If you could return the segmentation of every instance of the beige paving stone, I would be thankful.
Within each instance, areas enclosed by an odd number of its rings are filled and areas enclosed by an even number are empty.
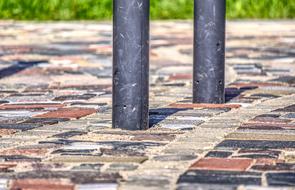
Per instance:
[[[264,134],[250,133],[232,133],[226,136],[225,139],[246,140],[263,140],[280,141],[295,141],[295,134],[275,134],[264,132]]]

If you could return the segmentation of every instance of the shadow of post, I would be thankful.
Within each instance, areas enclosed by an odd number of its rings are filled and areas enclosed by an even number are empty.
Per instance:
[[[158,108],[156,109],[150,109],[149,112],[149,128],[153,127],[154,126],[167,118],[172,115],[180,111],[184,111],[189,109],[177,108]]]
[[[42,63],[46,63],[49,61],[19,61],[18,63],[8,67],[1,70],[0,71],[0,79],[2,79],[6,77],[8,77],[29,68],[39,64]]]

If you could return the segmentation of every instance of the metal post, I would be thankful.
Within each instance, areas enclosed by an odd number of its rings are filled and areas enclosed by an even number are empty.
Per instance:
[[[193,89],[193,103],[224,103],[225,99],[225,89],[224,91],[225,75],[225,26],[226,0],[195,0],[194,25],[194,66]]]
[[[148,116],[149,76],[149,0],[114,0],[113,34],[113,116],[112,114],[113,128],[118,128],[130,130],[142,130],[148,128]]]

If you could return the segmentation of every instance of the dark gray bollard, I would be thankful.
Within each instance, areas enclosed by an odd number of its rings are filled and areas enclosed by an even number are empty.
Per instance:
[[[194,25],[194,66],[193,89],[193,103],[225,103],[225,92],[224,88],[225,78],[225,22],[226,4],[226,0],[195,0]]]
[[[149,81],[149,0],[114,0],[113,3],[114,14],[113,19],[113,89],[113,128],[118,128],[130,130],[142,130],[148,128],[148,111]]]

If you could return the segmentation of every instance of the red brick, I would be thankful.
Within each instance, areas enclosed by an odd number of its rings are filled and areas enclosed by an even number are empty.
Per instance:
[[[0,109],[3,110],[30,110],[39,109],[56,108],[61,108],[65,106],[63,104],[49,103],[47,104],[5,104],[0,106]]]
[[[12,181],[11,185],[10,190],[74,190],[74,185],[64,181],[56,179],[18,179],[20,180],[16,180]]]
[[[254,160],[252,159],[237,159],[217,158],[204,158],[194,163],[190,168],[190,169],[207,170],[229,171],[246,171],[252,164]]]
[[[169,80],[188,80],[192,79],[192,74],[174,74],[169,76]]]
[[[0,172],[7,172],[9,169],[17,166],[17,164],[11,163],[0,163]]]
[[[198,108],[230,108],[234,109],[239,108],[242,106],[238,104],[190,104],[172,103],[174,104],[170,104],[169,106],[175,108],[191,109]]]
[[[82,117],[84,117],[91,114],[96,113],[96,111],[95,109],[77,108],[64,108],[62,109],[58,109],[60,110],[53,111],[39,115],[35,116],[37,118],[59,118],[74,119],[78,119]]]
[[[48,151],[47,149],[37,148],[34,148],[30,149],[10,149],[2,151],[0,151],[0,155],[18,155],[35,156],[40,156],[45,155]]]

